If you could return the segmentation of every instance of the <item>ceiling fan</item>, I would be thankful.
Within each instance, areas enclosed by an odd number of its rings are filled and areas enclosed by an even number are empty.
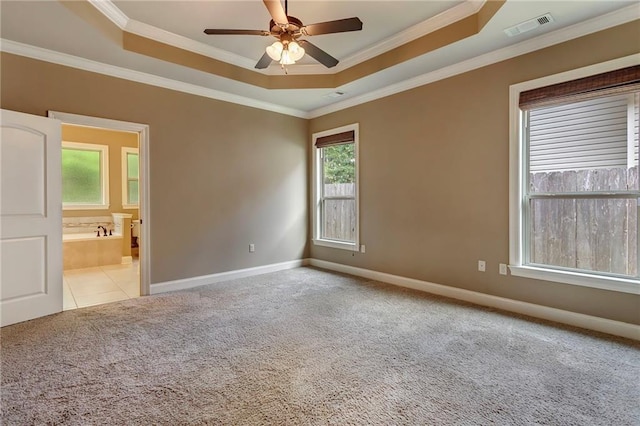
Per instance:
[[[204,33],[210,35],[249,35],[272,36],[278,40],[268,47],[266,51],[254,67],[258,69],[267,68],[274,60],[279,62],[282,66],[293,64],[307,54],[329,68],[336,66],[339,61],[307,40],[299,40],[303,36],[310,36],[362,30],[363,24],[357,17],[305,25],[297,18],[287,14],[288,6],[286,0],[284,9],[280,0],[263,0],[272,18],[269,24],[269,30],[216,29],[205,29]]]

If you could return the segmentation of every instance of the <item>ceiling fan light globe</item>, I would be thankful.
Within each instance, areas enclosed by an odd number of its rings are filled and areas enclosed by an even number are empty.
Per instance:
[[[289,43],[288,47],[289,55],[290,56],[292,60],[297,61],[301,59],[304,55],[305,51],[296,41]]]
[[[280,62],[281,65],[291,65],[295,64],[295,60],[292,57],[290,53],[286,48],[285,50],[283,50]]]
[[[283,45],[281,42],[277,41],[271,45],[266,48],[266,52],[272,60],[278,61],[280,60],[282,55],[283,49]]]
[[[295,52],[296,53],[290,52],[290,54],[291,58],[295,61],[301,60],[305,53],[305,50],[302,48],[301,48]]]

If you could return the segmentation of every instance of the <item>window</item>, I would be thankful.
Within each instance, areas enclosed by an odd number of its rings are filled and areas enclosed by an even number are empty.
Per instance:
[[[139,165],[138,148],[122,147],[122,198],[123,208],[137,208],[139,203]]]
[[[357,251],[359,247],[359,240],[358,211],[359,207],[358,172],[358,125],[354,124],[339,128],[313,134],[314,154],[313,172],[314,176],[314,202],[313,211],[314,233],[314,244]]]
[[[108,146],[102,145],[70,142],[62,141],[62,193],[63,206],[64,210],[109,209],[109,198],[108,151]]]
[[[640,114],[640,65],[624,66],[624,59],[562,75],[511,86],[512,129],[511,136],[511,204],[510,263],[514,275],[640,294],[638,243],[640,239],[638,213],[640,190],[638,182],[638,125]]]

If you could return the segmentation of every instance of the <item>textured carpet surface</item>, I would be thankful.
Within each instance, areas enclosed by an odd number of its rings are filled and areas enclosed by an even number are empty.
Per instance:
[[[640,425],[640,346],[635,342],[511,315],[368,280],[310,268],[301,268],[194,289],[70,311],[1,329],[1,421],[2,425],[57,424],[100,425],[156,424],[285,425],[531,425]]]

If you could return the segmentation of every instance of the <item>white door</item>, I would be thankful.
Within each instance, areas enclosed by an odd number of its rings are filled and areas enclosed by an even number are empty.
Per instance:
[[[0,327],[62,311],[62,279],[61,124],[58,120],[4,110],[0,111]]]

